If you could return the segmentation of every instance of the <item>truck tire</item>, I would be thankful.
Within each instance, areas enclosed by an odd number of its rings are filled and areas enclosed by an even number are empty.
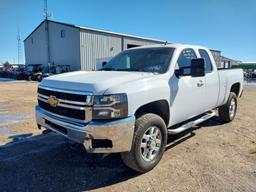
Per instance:
[[[135,129],[131,151],[127,152],[121,153],[121,157],[125,165],[134,170],[138,172],[144,173],[149,171],[153,169],[158,163],[161,159],[166,147],[167,139],[167,131],[166,126],[164,120],[160,116],[150,113],[141,116],[136,120],[135,125]]]
[[[220,119],[227,123],[227,122],[231,122],[234,118],[236,114],[237,108],[237,98],[235,93],[231,92],[229,95],[229,97],[227,103],[222,106],[219,107],[218,110],[219,115]]]

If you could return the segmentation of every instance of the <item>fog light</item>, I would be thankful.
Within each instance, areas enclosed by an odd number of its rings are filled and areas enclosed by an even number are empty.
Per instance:
[[[105,117],[109,116],[109,111],[99,111],[97,115],[98,116]],[[112,115],[111,114],[111,116],[112,116]]]

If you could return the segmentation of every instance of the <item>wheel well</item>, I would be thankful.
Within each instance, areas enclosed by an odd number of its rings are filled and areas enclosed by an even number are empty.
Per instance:
[[[136,119],[140,114],[147,113],[153,113],[160,116],[164,121],[166,125],[166,127],[169,123],[169,105],[167,101],[165,100],[158,100],[144,105],[138,108],[135,114]]]
[[[232,85],[231,88],[230,92],[232,92],[236,94],[237,97],[239,95],[240,87],[240,83],[236,83]]]

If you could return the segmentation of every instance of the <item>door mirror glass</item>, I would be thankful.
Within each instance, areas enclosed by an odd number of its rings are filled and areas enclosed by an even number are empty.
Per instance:
[[[180,67],[180,68],[175,70],[175,74],[177,77],[184,76],[191,76],[191,66],[187,66],[185,67]]]
[[[205,76],[205,62],[203,58],[199,58],[197,59],[193,59],[191,60],[191,64],[190,66],[180,67],[180,68],[175,70],[175,75],[178,77],[186,76],[199,77]]]
[[[194,77],[200,77],[205,76],[205,62],[203,58],[199,58],[197,59],[192,59],[191,62],[191,76]]]

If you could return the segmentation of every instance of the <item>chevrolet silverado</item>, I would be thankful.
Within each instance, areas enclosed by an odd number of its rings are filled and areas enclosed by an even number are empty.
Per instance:
[[[155,45],[138,47],[126,50],[111,59],[98,71],[82,71],[66,73],[45,78],[38,86],[38,104],[36,108],[36,120],[39,128],[44,127],[73,141],[82,144],[89,153],[121,153],[122,160],[129,167],[139,172],[146,172],[154,168],[160,160],[165,150],[168,134],[178,134],[216,115],[224,122],[229,122],[234,119],[237,109],[237,98],[241,96],[243,88],[243,72],[239,69],[218,69],[214,59],[209,49],[201,46],[176,44],[169,44],[165,45]]]

